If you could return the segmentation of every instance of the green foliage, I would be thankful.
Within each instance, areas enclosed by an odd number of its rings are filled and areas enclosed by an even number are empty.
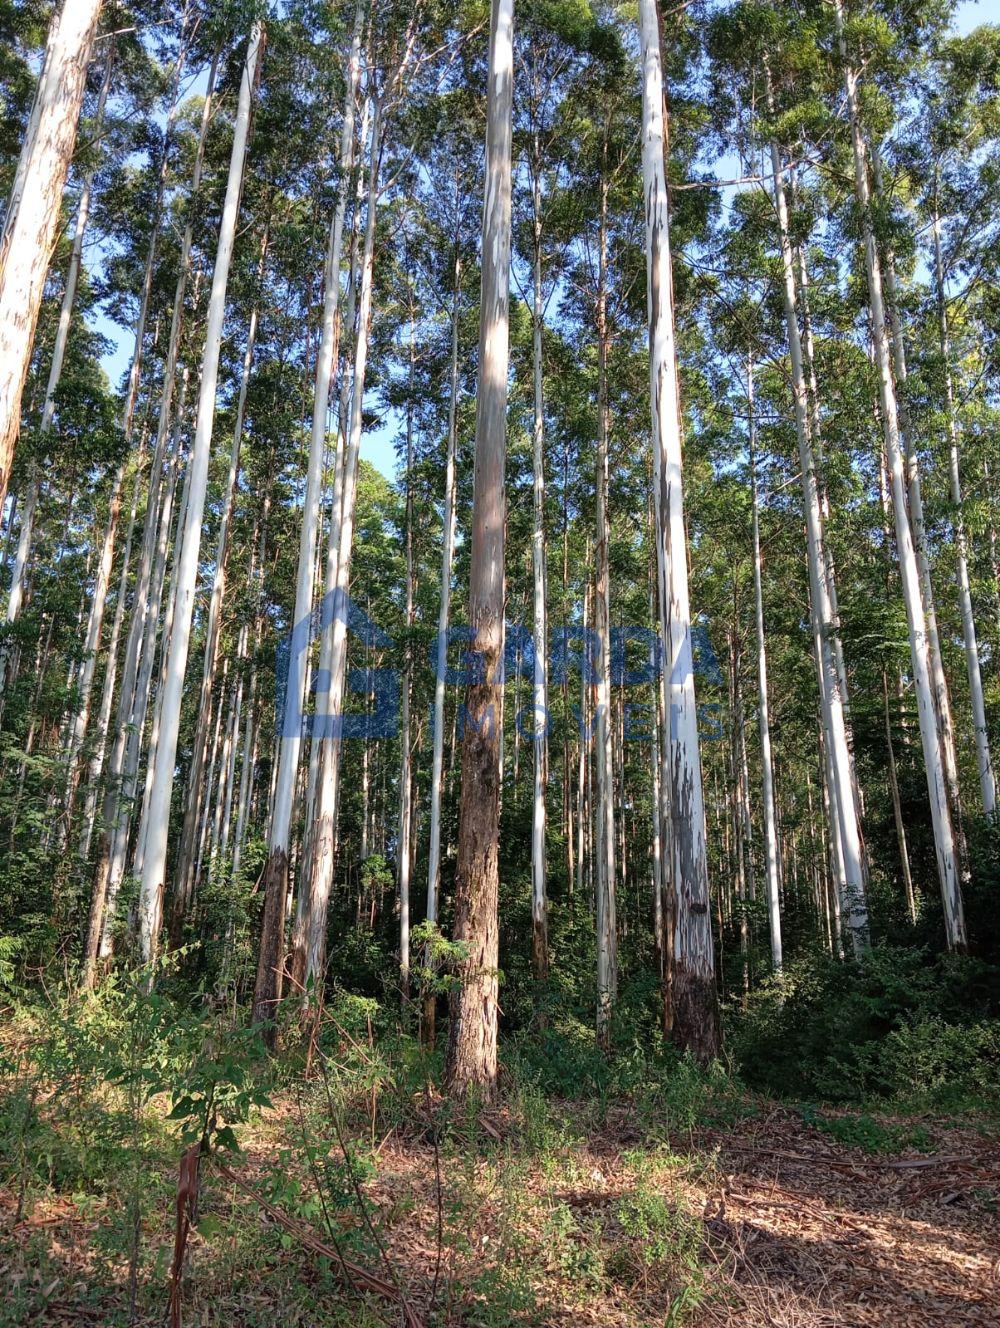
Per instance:
[[[877,1121],[870,1114],[828,1116],[807,1105],[801,1111],[803,1121],[847,1147],[853,1147],[869,1154],[895,1154],[906,1148],[928,1151],[934,1146],[928,1132],[920,1127],[898,1126]]]
[[[190,1061],[180,1083],[171,1089],[172,1101],[168,1119],[180,1123],[182,1140],[187,1143],[199,1142],[204,1150],[220,1147],[234,1150],[238,1148],[237,1136],[233,1127],[246,1121],[254,1107],[270,1107],[270,1099],[259,1081],[266,1057],[265,1047],[256,1027],[228,1027],[223,1024],[216,1035],[206,1038]]]
[[[546,1218],[544,1233],[545,1242],[551,1246],[553,1259],[561,1276],[571,1283],[580,1297],[602,1290],[605,1280],[605,1253],[601,1247],[600,1228],[591,1222],[580,1222],[567,1203],[557,1203]]]
[[[414,928],[411,934],[413,953],[420,956],[412,971],[415,983],[422,994],[447,995],[459,979],[459,969],[468,955],[469,947],[467,943],[453,941],[444,936],[437,924],[425,920]]]
[[[14,986],[16,977],[16,961],[19,954],[24,950],[24,937],[0,936],[0,988],[10,989]]]
[[[1000,1098],[1000,1037],[995,1019],[998,996],[997,970],[976,958],[939,955],[899,947],[879,946],[861,961],[840,962],[818,955],[789,969],[782,987],[755,994],[744,1017],[731,1019],[730,1047],[745,1079],[754,1087],[782,1096],[813,1097],[832,1102],[898,1099],[943,1107],[979,1103],[995,1110]]]

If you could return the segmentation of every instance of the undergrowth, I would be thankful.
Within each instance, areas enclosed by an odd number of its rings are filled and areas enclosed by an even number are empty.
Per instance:
[[[618,1025],[612,1055],[597,1054],[591,1031],[571,1006],[550,1001],[544,1026],[504,1043],[499,1103],[453,1102],[441,1091],[442,1055],[422,1046],[415,1023],[387,1001],[340,990],[331,992],[321,1021],[303,1037],[299,1004],[291,1001],[279,1012],[281,1054],[270,1058],[240,1011],[177,983],[172,959],[156,973],[120,972],[86,998],[56,986],[7,1011],[0,1046],[0,1187],[5,1217],[4,1263],[15,1271],[0,1301],[0,1324],[29,1321],[65,1298],[75,1273],[51,1234],[63,1220],[86,1231],[88,1275],[72,1295],[106,1327],[161,1322],[170,1274],[179,1158],[193,1144],[203,1156],[201,1191],[184,1265],[184,1300],[219,1321],[269,1325],[279,1303],[284,1322],[315,1326],[393,1322],[393,1311],[373,1297],[344,1299],[342,1258],[399,1283],[392,1295],[422,1297],[426,1324],[546,1324],[549,1305],[629,1304],[635,1323],[689,1324],[712,1293],[710,1238],[688,1186],[718,1186],[713,1140],[768,1108],[759,1089],[782,1090],[805,1126],[844,1146],[876,1155],[934,1147],[923,1125],[884,1118],[899,1100],[996,1106],[997,1037],[984,1012],[990,1008],[990,973],[972,960],[903,965],[899,955],[875,951],[868,965],[790,970],[781,989],[754,999],[730,1041],[738,1067],[699,1069],[641,1022]],[[592,1144],[609,1136],[617,1141],[614,1182]],[[303,1247],[301,1231],[312,1231],[326,1253]]]

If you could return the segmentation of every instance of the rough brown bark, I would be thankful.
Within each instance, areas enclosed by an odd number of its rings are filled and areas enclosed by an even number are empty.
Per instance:
[[[468,686],[462,760],[462,786],[456,880],[454,939],[467,947],[452,996],[446,1076],[451,1093],[461,1097],[473,1089],[488,1099],[495,1094],[497,1073],[499,836],[504,585],[504,484],[509,333],[509,287],[511,231],[511,123],[513,80],[513,0],[492,0],[486,146],[487,175],[483,225],[483,257],[474,493],[471,540],[469,618],[481,675]]]
[[[272,1049],[276,1040],[276,1030],[273,1021],[283,993],[285,917],[288,882],[288,858],[284,850],[279,848],[271,851],[266,862],[263,877],[264,907],[251,1019],[252,1023],[265,1025],[264,1040]]]

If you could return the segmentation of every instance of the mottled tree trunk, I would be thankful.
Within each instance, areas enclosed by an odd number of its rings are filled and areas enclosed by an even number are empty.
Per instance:
[[[597,440],[595,488],[596,502],[594,617],[599,653],[594,696],[595,763],[597,782],[595,865],[597,951],[597,997],[596,1030],[598,1043],[605,1051],[610,1047],[611,1021],[617,986],[617,888],[615,865],[614,783],[611,702],[610,589],[608,491],[610,413],[608,403],[607,365],[609,334],[607,319],[607,231],[608,185],[606,177],[601,182],[597,308],[596,315],[598,346]]]
[[[683,499],[681,425],[676,366],[669,233],[669,206],[666,182],[666,133],[659,15],[655,0],[640,0],[639,15],[642,83],[643,169],[645,195],[650,371],[658,568],[664,592],[666,664],[669,680],[665,727],[670,745],[671,856],[676,909],[673,987],[674,1039],[704,1064],[719,1054],[720,1039],[710,907],[705,815],[697,724]]]
[[[499,830],[504,558],[506,422],[509,352],[509,296],[511,229],[513,50],[513,0],[492,0],[487,96],[486,165],[477,399],[475,474],[471,538],[469,616],[480,677],[469,684],[466,697],[455,907],[454,940],[468,948],[452,993],[446,1077],[451,1093],[462,1097],[472,1089],[490,1098],[495,1092],[497,1078]]]

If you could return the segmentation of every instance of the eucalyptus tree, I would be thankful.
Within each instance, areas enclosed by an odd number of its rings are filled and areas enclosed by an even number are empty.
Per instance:
[[[452,993],[446,1075],[452,1093],[462,1096],[475,1089],[488,1098],[495,1094],[497,1074],[499,838],[504,577],[505,464],[511,246],[513,54],[513,0],[492,0],[486,94],[486,173],[481,260],[482,264],[474,485],[471,537],[469,619],[478,675],[467,687],[462,755],[462,783],[455,892],[453,938],[466,949]]]
[[[202,678],[198,702],[198,716],[206,716],[210,712],[220,652],[221,623],[228,560],[230,556],[230,528],[233,520],[248,392],[254,357],[260,310],[259,293],[251,308],[241,369],[232,442],[228,461],[213,580],[204,635]],[[202,778],[206,749],[206,725],[201,723],[197,725],[189,775],[189,793],[177,856],[172,907],[173,929],[175,936],[191,898],[195,874],[195,830],[201,808],[201,796],[204,792]],[[256,277],[258,293],[263,287],[270,233],[265,222]]]
[[[706,842],[706,826],[693,669],[693,651],[684,508],[680,404],[676,362],[666,162],[667,147],[661,21],[655,0],[640,0],[639,19],[643,135],[643,174],[645,198],[650,387],[653,446],[653,483],[658,576],[668,685],[664,741],[669,744],[671,877],[675,901],[672,984],[674,1037],[703,1063],[713,1060],[720,1048]]]
[[[336,205],[331,221],[324,284],[323,323],[316,372],[306,484],[295,586],[292,644],[295,649],[312,612],[314,566],[317,554],[320,493],[330,394],[339,356],[341,272],[344,225],[353,176],[352,171],[356,148],[355,112],[359,76],[361,37],[366,8],[359,2],[355,7],[354,30],[348,55],[340,147],[340,180]],[[271,1003],[281,995],[280,954],[287,889],[289,833],[302,733],[305,672],[296,667],[297,688],[287,688],[279,742],[276,793],[268,831],[268,856],[264,880],[265,907],[254,1008],[254,1018],[269,1018]],[[338,455],[343,453],[344,441],[338,438]]]
[[[811,50],[787,47],[792,34],[788,19],[766,3],[735,4],[714,22],[711,38],[713,56],[723,70],[736,72],[739,80],[737,96],[727,91],[745,161],[755,158],[765,135],[769,143],[770,183],[780,262],[778,283],[784,316],[806,530],[813,642],[819,687],[832,841],[841,898],[855,949],[860,951],[869,943],[859,797],[849,741],[847,717],[847,679],[839,637],[835,579],[825,518],[819,466],[822,424],[811,366],[811,331],[792,230],[785,150],[778,137],[806,119],[809,108],[800,103],[817,76]],[[749,113],[757,118],[748,128],[738,122]]]
[[[318,744],[317,792],[306,871],[301,880],[302,920],[299,931],[304,940],[304,979],[324,972],[327,910],[335,863],[336,818],[339,802],[342,761],[342,714],[347,676],[350,577],[353,552],[360,448],[364,421],[364,400],[373,312],[373,290],[378,207],[387,183],[382,175],[383,155],[402,105],[413,92],[413,72],[426,58],[420,11],[411,13],[408,23],[391,24],[384,33],[372,34],[365,61],[365,91],[371,106],[371,140],[369,145],[364,224],[358,291],[357,329],[352,366],[349,416],[334,484],[324,581],[319,668],[324,684],[315,719],[314,741]]]
[[[613,521],[610,478],[612,449],[620,447],[619,425],[614,408],[622,404],[611,380],[611,364],[626,330],[636,272],[620,271],[616,259],[629,252],[638,206],[634,128],[639,105],[627,81],[629,62],[621,36],[610,27],[602,27],[591,58],[578,69],[566,90],[560,112],[558,151],[573,170],[552,201],[552,240],[567,246],[561,314],[572,328],[574,350],[586,369],[575,385],[588,396],[586,417],[576,423],[592,451],[593,539],[592,654],[580,683],[593,689],[591,720],[580,741],[594,749],[583,756],[587,777],[595,776],[593,849],[595,920],[597,944],[597,1035],[602,1046],[608,1047],[618,976],[617,890],[622,859],[615,813],[614,720],[611,689],[611,544]]]
[[[192,621],[212,433],[216,406],[216,391],[221,337],[249,133],[251,105],[264,44],[264,25],[258,20],[251,30],[241,81],[228,180],[210,293],[195,433],[189,462],[190,484],[186,518],[178,563],[176,603],[163,684],[162,727],[153,773],[149,807],[149,829],[144,851],[138,915],[139,950],[147,960],[156,954],[160,927],[167,862],[167,842],[181,704]]]
[[[84,177],[77,206],[73,238],[46,387],[39,430],[43,438],[52,431],[58,389],[70,331],[81,268],[84,238],[86,234],[97,162],[93,161]],[[39,497],[40,478],[36,467],[32,467],[22,512],[18,543],[7,604],[7,622],[14,622],[18,616],[23,599],[25,573]],[[102,133],[104,115],[114,63],[114,45],[110,41],[104,56],[104,68],[94,116],[94,130],[97,137]],[[4,684],[3,671],[0,667],[0,691]],[[107,560],[103,555],[100,563],[103,570]]]
[[[909,132],[901,151],[904,166],[919,188],[919,213],[930,220],[934,304],[936,319],[940,403],[947,433],[948,491],[952,506],[955,570],[982,808],[989,817],[996,809],[996,784],[992,763],[977,629],[973,604],[962,473],[962,435],[953,338],[963,323],[949,309],[955,300],[948,289],[963,270],[968,275],[961,296],[967,299],[980,275],[983,250],[995,236],[986,204],[996,164],[997,131],[995,127],[997,70],[1000,65],[1000,36],[997,29],[983,26],[968,37],[952,39],[936,47],[923,67],[927,77],[919,120]]]
[[[778,869],[778,839],[775,800],[765,624],[762,580],[763,576],[760,531],[760,505],[757,470],[756,424],[754,412],[754,360],[752,350],[747,356],[747,389],[748,445],[752,510],[752,551],[754,574],[755,627],[757,640],[758,716],[762,779],[762,796],[764,819],[765,871],[772,960],[775,972],[781,972],[783,965],[780,892]]]
[[[849,47],[843,3],[833,0],[836,35],[849,119],[854,170],[854,186],[860,222],[886,453],[895,522],[897,553],[907,615],[921,734],[947,940],[951,949],[964,950],[967,945],[957,848],[948,797],[943,753],[935,713],[925,613],[912,531],[908,516],[898,408],[885,303],[881,261],[875,237],[867,139],[861,115],[856,57]]]
[[[549,766],[548,737],[551,726],[548,687],[547,643],[549,632],[547,610],[546,461],[543,339],[546,311],[556,292],[564,254],[545,234],[545,209],[558,185],[560,162],[551,148],[559,129],[560,98],[594,31],[596,21],[591,4],[525,4],[520,24],[518,63],[524,90],[515,105],[515,144],[523,164],[527,239],[525,259],[530,270],[532,349],[532,686],[533,734],[532,849],[532,954],[536,977],[546,978],[549,968],[546,872],[546,790]]]
[[[149,464],[138,556],[133,576],[130,558],[143,489],[146,432],[143,428],[134,469],[129,516],[96,728],[88,769],[88,782],[80,840],[81,856],[86,859],[97,820],[97,806],[103,780],[103,802],[89,918],[85,936],[82,980],[85,986],[93,983],[98,952],[108,954],[111,918],[125,867],[131,810],[153,665],[153,650],[172,507],[179,467],[179,426],[183,418],[188,375],[184,370],[179,408],[172,414],[193,237],[191,203],[189,199],[179,254],[178,272],[159,393],[156,435]],[[178,49],[170,77],[169,105],[154,187],[153,216],[138,297],[133,348],[122,417],[126,436],[131,437],[142,374],[146,327],[155,293],[153,285],[161,249],[161,230],[175,128],[179,113],[179,80],[187,58],[190,37],[186,7],[181,20]],[[192,199],[200,182],[218,59],[212,59],[200,115],[192,172]],[[106,755],[113,708],[117,720],[109,762]],[[129,622],[119,672],[119,643],[128,608]],[[134,578],[130,605],[127,595],[130,575]]]
[[[446,696],[448,676],[448,647],[455,560],[460,470],[460,405],[466,378],[462,370],[463,322],[469,306],[468,276],[471,254],[470,232],[476,199],[475,187],[480,177],[481,134],[476,114],[463,88],[444,98],[440,106],[441,123],[438,132],[451,149],[441,163],[428,162],[428,190],[422,209],[425,221],[439,241],[436,247],[447,266],[438,279],[442,289],[448,291],[447,316],[447,387],[441,390],[447,405],[445,443],[440,583],[434,665],[434,683],[426,909],[426,921],[438,926],[440,913],[443,808],[445,789]],[[435,1001],[431,995],[425,1003],[425,1036],[433,1043]]]
[[[57,236],[63,192],[74,148],[85,89],[90,50],[101,8],[101,0],[65,0],[62,8],[52,20],[41,73],[0,240],[0,511],[5,505],[11,466],[20,424],[21,401],[48,266]]]

